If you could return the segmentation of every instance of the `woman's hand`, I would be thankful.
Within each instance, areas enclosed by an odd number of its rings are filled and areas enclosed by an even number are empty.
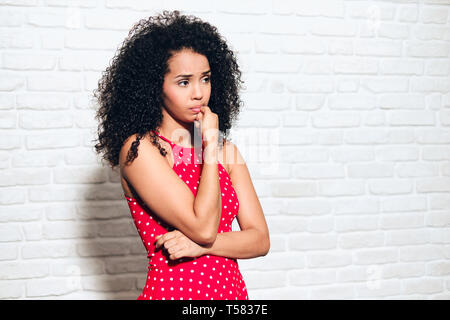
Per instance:
[[[175,260],[184,257],[192,257],[194,258],[206,254],[206,248],[199,245],[186,236],[178,230],[173,230],[175,231],[168,232],[162,235],[157,235],[156,248],[162,247],[168,252],[170,260]]]
[[[202,106],[194,121],[195,127],[200,130],[200,135],[202,138],[202,143],[204,147],[211,144],[216,145],[218,140],[219,134],[219,122],[218,115],[212,111],[208,106]]]

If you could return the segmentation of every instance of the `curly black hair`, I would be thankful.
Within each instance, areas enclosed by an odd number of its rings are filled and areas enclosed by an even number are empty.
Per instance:
[[[168,60],[175,53],[184,49],[189,49],[207,57],[211,71],[211,93],[208,105],[212,111],[218,115],[220,136],[227,138],[229,129],[237,118],[242,104],[238,93],[242,86],[241,74],[233,51],[229,49],[225,40],[214,26],[194,16],[181,15],[179,11],[169,11],[141,20],[132,27],[122,44],[116,52],[109,67],[107,67],[98,83],[98,88],[94,90],[94,95],[99,105],[95,118],[99,120],[97,143],[95,147],[97,153],[103,153],[103,157],[113,169],[119,162],[119,153],[126,139],[136,133],[136,138],[128,152],[126,164],[131,163],[138,155],[139,140],[148,135],[154,145],[158,147],[162,156],[167,154],[166,150],[161,146],[152,130],[157,130],[162,121],[162,88],[165,75],[168,71]]]

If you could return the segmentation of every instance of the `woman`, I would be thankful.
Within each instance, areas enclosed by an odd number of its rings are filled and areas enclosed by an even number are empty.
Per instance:
[[[266,255],[270,246],[268,228],[245,162],[236,146],[225,139],[227,131],[239,112],[240,102],[238,93],[241,75],[233,53],[213,26],[194,17],[181,15],[178,11],[164,13],[141,21],[135,25],[103,76],[95,93],[100,105],[97,116],[100,121],[98,143],[95,149],[114,167],[119,165],[123,190],[137,229],[148,253],[149,269],[145,286],[138,299],[248,299],[247,290],[236,260]],[[238,221],[241,231],[231,231],[234,218]]]

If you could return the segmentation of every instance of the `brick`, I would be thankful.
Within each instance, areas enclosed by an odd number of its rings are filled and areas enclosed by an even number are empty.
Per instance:
[[[442,276],[444,277],[450,275],[450,262],[446,261],[434,261],[427,264],[427,275],[432,276],[438,276],[436,277]]]
[[[398,280],[383,280],[375,279],[367,281],[365,284],[358,284],[355,286],[355,290],[357,293],[357,297],[362,299],[366,298],[370,298],[388,296],[394,296],[400,294],[402,289],[401,282]]]
[[[429,211],[425,217],[425,224],[426,226],[437,227],[444,227],[450,225],[450,212],[448,211]]]
[[[443,147],[424,147],[423,150],[422,156],[424,160],[445,160],[450,159],[450,148],[445,147],[441,146]]]
[[[70,105],[70,96],[66,94],[46,93],[18,93],[16,96],[17,109],[23,109],[46,110],[56,110],[60,109],[65,110],[69,109]]]
[[[26,137],[26,145],[28,149],[43,149],[48,148],[52,149],[59,148],[66,148],[75,147],[79,145],[80,141],[79,135],[69,133],[65,134],[61,134],[55,135],[57,134],[37,134],[30,136]]]
[[[113,222],[109,221],[106,223],[95,223],[98,237],[119,237],[136,236],[136,228],[132,220],[127,220],[126,222],[124,221]],[[89,227],[93,229],[93,225]]]
[[[311,26],[311,34],[319,36],[329,36],[344,37],[348,37],[355,36],[357,31],[357,24],[350,21],[346,21],[338,19],[319,19],[316,23]]]
[[[25,237],[25,240],[30,241],[39,241],[43,239],[42,224],[40,223],[30,223],[26,224],[22,224],[22,230]]]
[[[75,256],[75,245],[72,240],[72,242],[67,242],[59,241],[55,242],[42,241],[38,242],[29,242],[22,246],[21,250],[21,254],[22,258],[27,259],[59,258],[70,257]]]
[[[284,182],[286,183],[281,182],[277,183],[276,182],[271,184],[272,195],[278,197],[306,197],[313,196],[317,193],[315,184],[311,183],[305,183],[297,182],[299,183],[291,182]]]
[[[46,4],[49,6],[66,7],[75,7],[92,8],[97,6],[99,1],[95,0],[46,0]]]
[[[267,288],[265,289],[272,288],[276,288],[281,286],[279,285],[286,285],[287,281],[287,276],[286,272],[282,271],[245,271],[242,275],[245,280],[246,285],[249,290]]]
[[[376,154],[378,159],[382,161],[415,161],[419,160],[419,149],[415,147],[403,147],[397,146],[395,147],[384,147],[378,148]]]
[[[32,75],[28,76],[27,83],[27,89],[31,91],[53,91],[74,92],[82,90],[81,76],[77,74],[66,74],[58,73],[60,74]]]
[[[418,279],[407,279],[402,282],[403,287],[402,292],[406,294],[411,294],[415,293],[424,294],[440,293],[444,289],[443,280],[439,279],[427,278],[422,278]]]
[[[9,188],[5,190],[3,190],[0,194],[0,204],[3,205],[23,204],[26,200],[26,190],[17,188]]]
[[[448,22],[447,21],[448,15],[448,11],[438,7],[436,8],[429,7],[425,7],[421,10],[421,14],[420,19],[423,23],[427,24],[428,23],[436,23],[440,24]]]
[[[0,225],[0,242],[9,242],[20,241],[22,240],[22,236],[19,225]]]
[[[335,230],[338,232],[366,231],[372,231],[378,228],[379,224],[379,220],[380,220],[378,216],[370,215],[362,215],[358,216],[350,215],[348,216],[342,215],[335,218]]]
[[[303,268],[305,267],[305,254],[297,252],[275,252],[263,257],[257,257],[259,258],[240,260],[239,263],[240,268],[242,271],[253,270],[259,271],[282,270],[287,270]]]
[[[353,232],[345,233],[340,233],[338,237],[338,243],[337,241],[338,248],[346,249],[359,248],[366,248],[379,247],[384,245],[384,239],[385,237],[383,232],[377,231],[357,231]]]
[[[106,273],[114,275],[115,274],[143,273],[145,274],[148,270],[148,262],[146,257],[113,257],[111,258],[105,259],[105,269]]]
[[[339,299],[337,300],[346,299],[355,299],[355,291],[352,285],[324,285],[326,286],[321,286],[314,288],[310,289],[310,299],[316,300],[317,299],[329,299],[334,300]]]
[[[16,260],[18,257],[19,247],[17,243],[16,244],[12,243],[0,243],[0,261],[11,260]]]
[[[324,196],[352,196],[363,195],[365,192],[365,183],[362,181],[349,181],[331,180],[322,181],[318,182],[318,193]]]
[[[336,249],[337,250],[330,250],[321,252],[307,253],[307,262],[306,264],[308,268],[320,268],[343,267],[348,266],[352,264],[352,253],[348,252]]]
[[[15,282],[7,281],[9,282],[3,281],[1,282],[0,283],[0,299],[8,299],[21,298],[23,295],[25,284],[25,282],[19,281],[21,282],[13,281]]]
[[[3,66],[5,69],[20,70],[52,70],[56,65],[56,57],[49,55],[36,54],[30,55],[32,54],[4,53],[3,56]]]
[[[68,259],[52,261],[50,268],[51,275],[59,277],[74,277],[88,275],[101,275],[105,273],[105,262],[100,259],[81,259],[77,258],[73,259],[68,258]]]
[[[356,198],[342,199],[337,199],[333,204],[333,209],[336,214],[345,214],[378,213],[380,210],[380,203],[377,199],[361,197]]]
[[[8,262],[2,263],[2,272],[4,272],[4,276],[2,276],[2,280],[21,279],[28,279],[45,277],[49,275],[49,267],[48,263],[40,262],[36,262]]]
[[[419,193],[438,192],[449,192],[450,190],[450,178],[440,177],[435,177],[437,178],[418,179],[417,184],[417,190]]]
[[[60,184],[66,184],[77,183],[75,184],[84,183],[102,183],[107,181],[106,172],[95,167],[90,167],[85,166],[81,167],[60,167],[54,169],[54,182]]]
[[[336,247],[336,240],[337,236],[332,234],[310,234],[312,233],[307,234],[303,233],[304,234],[293,234],[289,235],[288,240],[288,245],[289,249],[294,250],[315,250],[332,249]]]
[[[329,99],[329,108],[335,110],[367,110],[375,108],[375,101],[371,95],[357,94],[340,94],[337,96],[331,96]]]
[[[404,261],[408,262],[413,261],[419,261],[417,262],[434,260],[445,259],[444,251],[442,250],[442,246],[438,245],[426,244],[421,245],[399,247],[399,257],[400,261]]]
[[[398,179],[383,179],[381,180],[375,180],[369,181],[368,186],[369,191],[373,194],[380,195],[410,194],[413,190],[413,182],[405,179],[400,180]]]
[[[16,116],[15,112],[0,112],[0,129],[15,129],[17,125],[17,119],[16,121],[17,116]]]
[[[396,230],[388,231],[386,237],[386,245],[392,245],[396,246],[401,245],[411,245],[416,244],[416,245],[429,243],[430,237],[430,230],[426,229],[406,229],[404,230]]]
[[[276,217],[266,217],[266,221],[267,221],[270,232],[271,235],[278,234],[285,235],[289,233],[296,232],[303,232],[307,231],[308,227],[308,218],[297,217],[283,216]]]
[[[0,206],[0,222],[23,222],[38,221],[42,219],[42,214],[44,209],[40,207],[36,207],[29,205],[22,205],[17,207],[11,206]]]
[[[362,86],[366,88],[370,91],[376,93],[380,93],[397,92],[401,93],[408,92],[408,87],[409,87],[407,78],[391,77],[392,78],[386,77],[380,77],[378,78],[368,78],[362,81]]]
[[[445,94],[450,90],[450,80],[446,78],[438,77],[428,77],[422,76],[424,77],[412,78],[410,81],[410,91],[413,92],[431,93],[434,92]],[[448,56],[449,52],[445,55]]]
[[[393,213],[386,214],[381,216],[380,223],[380,228],[385,229],[396,229],[411,228],[424,227],[424,219],[425,215],[420,212],[413,212],[411,213],[405,212],[397,214]]]
[[[338,269],[336,272],[336,281],[340,283],[347,282],[358,282],[367,281],[370,270],[370,266],[350,266],[350,267]]]
[[[393,171],[394,165],[387,163],[372,163],[368,164],[351,164],[347,166],[348,177],[353,178],[391,178],[393,175]]]
[[[308,226],[306,231],[314,233],[327,233],[333,231],[335,223],[333,218],[325,216],[323,217],[314,217],[310,218],[308,222]]]
[[[296,300],[300,299],[305,300],[309,298],[309,289],[302,287],[295,287],[287,286],[289,287],[273,288],[255,289],[249,290],[249,298],[257,300]]]
[[[420,211],[426,211],[426,199],[423,197],[417,197],[407,196],[403,197],[399,196],[397,197],[393,197],[387,198],[382,201],[382,212],[393,212],[397,211],[397,212]]]
[[[103,291],[107,292],[122,291],[129,291],[135,287],[136,278],[131,276],[126,276],[119,277],[115,275],[113,276],[104,275],[104,276],[87,277],[83,277],[81,280],[82,287],[84,290]]]
[[[127,241],[122,241],[110,240],[104,239],[106,240],[99,240],[87,242],[77,243],[77,251],[80,256],[85,257],[108,256],[120,255],[124,255],[128,254],[130,249]]]
[[[313,179],[336,179],[345,177],[344,168],[342,165],[322,164],[307,164],[303,165],[293,165],[293,176],[298,179],[306,179],[304,180]]]
[[[381,266],[381,273],[382,277],[386,279],[397,278],[408,278],[421,277],[425,275],[425,263],[419,262],[414,263],[408,262],[410,263],[402,263],[390,264]]]
[[[290,285],[304,286],[309,285],[326,284],[333,283],[336,281],[336,271],[332,270],[309,270],[305,269],[305,270],[292,271],[288,272],[288,277]]]
[[[48,278],[44,279],[35,279],[27,281],[26,286],[26,291],[27,297],[42,297],[55,296],[66,294],[75,290],[76,289],[71,287],[69,279],[63,278],[64,279],[56,278]]]
[[[391,263],[396,262],[398,258],[397,250],[388,248],[375,248],[373,249],[367,249],[355,252],[354,257],[354,264],[363,264],[367,265],[368,264]]]
[[[435,118],[435,114],[428,111],[396,111],[392,113],[389,122],[391,125],[398,126],[404,125],[415,126],[415,125],[420,126],[434,125],[436,120]]]
[[[65,221],[61,222],[55,222],[45,223],[43,226],[43,237],[50,240],[59,239],[66,239],[89,238],[93,238],[97,234],[97,230],[98,226],[93,224],[87,223],[71,223]]]
[[[71,128],[73,125],[72,115],[66,112],[46,111],[32,112],[34,111],[26,111],[28,112],[19,115],[19,127],[30,130],[37,129],[48,129],[67,128]]]
[[[106,31],[107,30],[96,31],[98,30],[82,31],[75,30],[66,32],[66,35],[64,44],[65,48],[74,49],[114,50],[118,48],[126,35],[124,32]]]
[[[18,75],[15,74],[11,72],[5,73],[7,72],[1,72],[0,75],[0,92],[7,91],[14,91],[25,87],[25,81],[26,83],[25,77]]]
[[[34,151],[26,150],[28,151],[19,151],[14,154],[11,159],[12,167],[17,168],[29,168],[50,167],[54,167],[63,161],[63,153],[57,150],[39,151],[40,150]]]
[[[359,56],[363,56],[394,57],[398,57],[402,56],[402,51],[403,45],[399,41],[383,40],[374,41],[371,39],[359,39],[355,44],[355,54]]]

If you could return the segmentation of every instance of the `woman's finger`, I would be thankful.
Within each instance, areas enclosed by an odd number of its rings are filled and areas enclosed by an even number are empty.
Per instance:
[[[182,245],[178,244],[176,245],[175,245],[171,247],[167,250],[169,253],[170,254],[174,254],[183,250],[184,247]]]
[[[166,240],[163,245],[166,249],[168,249],[177,245],[178,243],[178,239],[174,238],[171,239],[167,240]]]
[[[164,234],[156,236],[157,241],[156,241],[155,245],[157,249],[158,248],[162,245],[167,241],[176,237],[179,235],[178,232],[172,231],[173,232],[168,232]]]
[[[178,247],[174,247],[169,253],[169,257],[171,260],[175,260],[181,258],[185,256],[184,251],[185,247],[179,246]]]

